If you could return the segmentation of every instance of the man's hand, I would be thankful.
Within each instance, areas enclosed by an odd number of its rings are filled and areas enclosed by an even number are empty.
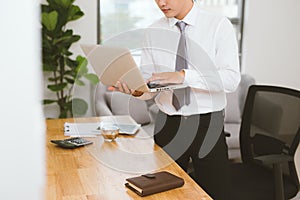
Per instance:
[[[137,97],[143,95],[143,92],[138,91],[131,89],[130,90],[126,83],[119,81],[117,81],[116,86],[109,87],[108,90],[114,91],[118,91],[126,94],[132,95]]]
[[[180,84],[184,82],[185,74],[184,70],[180,70],[182,71],[174,72],[167,72],[157,73],[153,73],[151,78],[148,79],[148,82],[152,82],[154,81],[159,83],[157,84]]]

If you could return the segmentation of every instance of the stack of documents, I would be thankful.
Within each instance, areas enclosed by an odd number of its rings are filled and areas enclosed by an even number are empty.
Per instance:
[[[94,136],[100,134],[101,134],[101,130],[102,122],[90,123],[70,123],[66,122],[64,125],[64,135],[67,136],[86,136],[86,137],[90,136]],[[119,134],[130,134],[128,135],[134,134],[138,131],[141,126],[140,124],[113,124],[119,127]]]
[[[93,136],[99,134],[100,134],[100,128],[99,130],[100,124],[99,122],[95,123],[70,123],[66,122],[64,125],[64,135],[67,136]]]

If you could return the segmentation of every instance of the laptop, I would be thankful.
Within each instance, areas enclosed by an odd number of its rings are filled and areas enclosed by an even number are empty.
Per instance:
[[[100,45],[80,44],[81,47],[89,62],[95,71],[99,78],[101,83],[108,86],[115,86],[118,80],[124,81],[130,89],[132,89],[143,92],[157,92],[161,91],[178,89],[187,87],[187,84],[180,84],[160,85],[156,83],[150,83],[146,84],[144,79],[140,70],[136,64],[128,48]]]

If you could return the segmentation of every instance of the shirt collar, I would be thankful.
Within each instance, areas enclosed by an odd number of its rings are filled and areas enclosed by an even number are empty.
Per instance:
[[[197,15],[196,10],[196,5],[195,2],[192,8],[186,16],[181,20],[179,20],[173,17],[174,18],[168,18],[168,20],[170,27],[175,26],[175,25],[178,21],[182,21],[189,25],[194,26],[196,22]]]

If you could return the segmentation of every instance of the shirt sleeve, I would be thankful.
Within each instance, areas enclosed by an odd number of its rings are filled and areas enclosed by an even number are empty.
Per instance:
[[[238,52],[238,48],[237,41],[233,27],[230,21],[225,17],[220,23],[216,30],[215,37],[215,48],[213,61],[214,69],[207,70],[205,69],[198,70],[190,69],[185,69],[185,82],[192,87],[209,91],[214,92],[224,91],[225,92],[233,92],[237,87],[240,81],[240,73]]]

